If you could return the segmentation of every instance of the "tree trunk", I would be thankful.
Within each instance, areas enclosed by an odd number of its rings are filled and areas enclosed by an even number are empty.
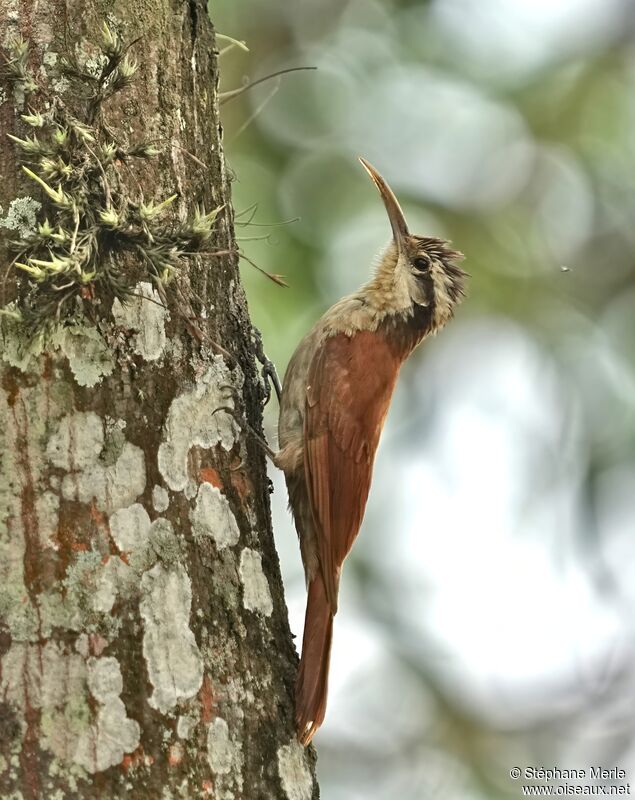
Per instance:
[[[239,281],[229,191],[221,148],[214,34],[202,1],[0,0],[0,42],[6,62],[0,90],[0,387],[0,791],[2,798],[186,798],[310,800],[318,796],[313,758],[296,743],[293,722],[293,691],[296,663],[272,536],[264,456],[253,437],[241,433],[241,419],[260,429],[263,390],[257,372],[245,299]],[[67,178],[42,183],[20,169],[22,162],[37,174],[40,161],[4,133],[25,139],[40,131],[38,119],[21,120],[35,108],[49,114],[67,114],[73,141],[83,148],[88,202],[54,194]],[[124,288],[85,271],[70,290],[61,288],[52,254],[57,245],[51,232],[49,248],[29,244],[50,212],[76,221],[63,246],[76,257],[90,220],[104,254],[114,241],[129,242],[130,250],[111,257]],[[158,273],[159,249],[148,250],[145,268],[142,249],[175,240],[179,226],[195,241],[191,223],[197,207],[219,210],[210,239],[194,256],[163,248],[166,270]],[[104,43],[111,34],[130,43],[140,69],[130,85],[122,68],[104,78]],[[19,35],[30,45],[25,67],[37,87],[15,73]],[[155,141],[163,152],[155,159],[130,157],[136,143]],[[103,192],[105,216],[99,216],[90,192]],[[139,225],[115,222],[124,205]],[[111,133],[118,151],[102,157]],[[86,80],[82,89],[81,72],[102,76],[103,82]],[[106,186],[116,172],[116,203]],[[160,210],[157,205],[176,192],[178,198]],[[23,267],[11,264],[21,246]],[[38,246],[40,268],[30,259]],[[114,93],[116,74],[125,88]]]

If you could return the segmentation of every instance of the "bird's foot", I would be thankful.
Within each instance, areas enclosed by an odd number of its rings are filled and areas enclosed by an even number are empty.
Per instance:
[[[241,430],[250,434],[263,450],[273,463],[277,466],[276,461],[277,454],[269,445],[266,441],[249,423],[244,416],[239,415],[238,410],[231,406],[221,406],[215,409],[214,413],[221,411],[228,413],[232,416]]]
[[[271,397],[271,385],[274,389],[279,403],[281,396],[281,387],[277,372],[274,363],[265,355],[261,332],[254,326],[252,326],[252,339],[255,355],[262,367],[261,371],[261,375],[263,386],[263,405],[267,405]]]

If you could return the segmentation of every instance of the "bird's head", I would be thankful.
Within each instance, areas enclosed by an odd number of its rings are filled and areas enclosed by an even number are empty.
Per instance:
[[[451,316],[455,305],[462,300],[467,274],[457,265],[464,257],[459,251],[453,250],[448,242],[434,237],[423,237],[410,233],[404,215],[394,194],[385,180],[364,158],[359,159],[379,191],[384,203],[392,229],[393,239],[381,257],[377,272],[372,284],[385,302],[386,308],[396,312],[409,312],[415,305],[433,308],[440,324]]]

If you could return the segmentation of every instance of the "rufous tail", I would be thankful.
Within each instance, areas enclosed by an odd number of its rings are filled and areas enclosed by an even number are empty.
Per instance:
[[[296,722],[298,738],[302,745],[307,746],[322,723],[325,716],[333,623],[333,614],[326,597],[326,593],[321,574],[318,573],[309,584],[301,658],[296,686]]]

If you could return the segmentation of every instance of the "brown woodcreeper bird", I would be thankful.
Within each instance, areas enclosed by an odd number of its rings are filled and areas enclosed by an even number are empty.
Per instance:
[[[463,298],[466,273],[456,264],[464,257],[441,239],[411,235],[396,197],[381,175],[365,159],[359,159],[382,196],[394,236],[382,255],[373,278],[360,289],[333,305],[298,345],[288,366],[282,388],[279,421],[279,451],[273,460],[285,473],[291,508],[299,537],[308,591],[301,659],[296,688],[296,722],[299,741],[306,746],[324,720],[333,623],[337,608],[341,567],[358,533],[365,510],[377,446],[401,365],[424,337],[437,331],[453,316],[454,308]]]

